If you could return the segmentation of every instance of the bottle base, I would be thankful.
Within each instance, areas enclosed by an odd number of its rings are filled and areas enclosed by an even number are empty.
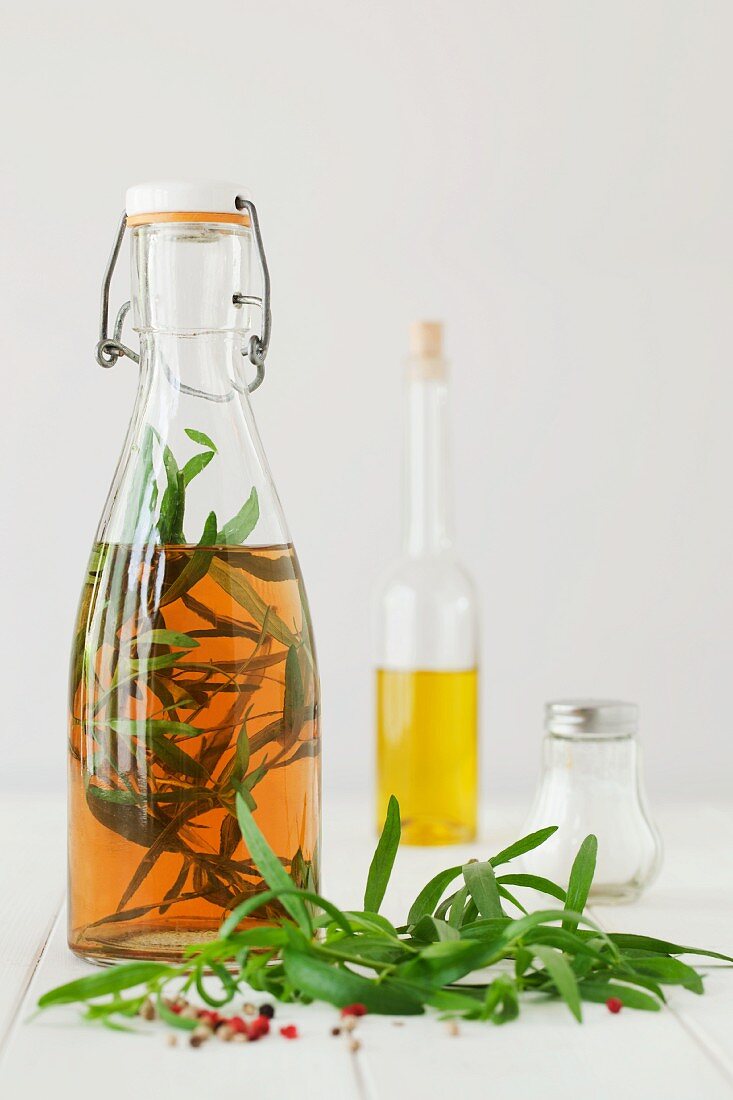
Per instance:
[[[476,838],[476,830],[474,826],[448,819],[436,817],[404,817],[401,823],[401,843],[407,846],[447,846],[460,844],[472,841]]]
[[[591,886],[589,897],[590,904],[611,905],[629,904],[639,899],[642,892],[642,887],[635,883],[619,884],[601,884]]]
[[[217,939],[219,923],[202,922],[199,927],[189,925],[184,929],[175,923],[165,924],[160,922],[136,925],[123,931],[113,924],[96,926],[91,931],[75,930],[69,935],[68,946],[76,956],[97,965],[108,966],[127,961],[182,962],[187,947]]]

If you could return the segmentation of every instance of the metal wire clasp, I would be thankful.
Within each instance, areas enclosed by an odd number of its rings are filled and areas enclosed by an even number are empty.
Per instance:
[[[263,317],[261,336],[251,335],[247,351],[243,350],[257,370],[253,381],[246,386],[250,394],[261,385],[265,375],[265,362],[269,346],[271,332],[270,277],[255,203],[238,195],[234,203],[238,210],[247,210],[254,235],[262,270],[263,288],[262,298],[237,293],[233,294],[232,300],[234,305],[253,304],[261,306]],[[109,295],[112,278],[121,248],[127,224],[126,211],[121,218],[115,240],[105,270],[102,287],[100,314],[100,337],[96,347],[97,362],[106,369],[114,366],[120,357],[125,356],[139,364],[140,355],[123,343],[121,339],[124,322],[131,307],[130,301],[125,302],[118,311],[112,336],[109,335]]]
[[[237,195],[235,204],[239,210],[246,210],[249,215],[251,225],[254,235],[262,270],[263,288],[261,304],[263,321],[261,336],[253,335],[250,339],[248,352],[250,361],[256,368],[256,378],[247,386],[250,393],[257,389],[264,379],[265,371],[265,361],[268,351],[271,332],[270,281],[269,271],[263,244],[257,211],[254,202]],[[233,294],[233,304],[241,304],[249,300],[248,296],[240,294]]]
[[[130,301],[124,303],[117,315],[113,337],[108,336],[109,308],[109,292],[112,278],[123,240],[127,222],[127,215],[123,212],[113,247],[105,271],[102,288],[100,315],[100,337],[96,349],[96,357],[99,364],[105,368],[112,367],[123,354],[139,364],[139,355],[121,342],[121,335],[125,317],[130,308]]]

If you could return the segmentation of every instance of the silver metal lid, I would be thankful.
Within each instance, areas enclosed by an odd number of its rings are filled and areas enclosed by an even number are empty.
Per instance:
[[[568,737],[575,736],[607,737],[630,736],[636,734],[638,727],[638,705],[617,700],[576,699],[551,701],[545,705],[545,730],[552,734]]]

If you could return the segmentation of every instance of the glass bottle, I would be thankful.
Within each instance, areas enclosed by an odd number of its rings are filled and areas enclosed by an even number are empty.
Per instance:
[[[301,572],[253,418],[248,392],[262,380],[269,331],[269,283],[255,207],[235,184],[163,184],[132,187],[105,280],[98,361],[109,366],[121,356],[139,357],[121,342],[124,305],[112,339],[106,333],[108,287],[127,221],[131,239],[133,321],[140,340],[138,393],[132,420],[89,561],[73,643],[70,695],[69,778],[69,944],[76,953],[100,962],[130,958],[178,959],[188,944],[213,937],[227,911],[263,885],[241,841],[234,798],[240,792],[271,845],[297,884],[317,884],[320,819],[319,683],[309,613]],[[264,289],[261,299],[253,286],[253,242],[262,265]],[[247,383],[246,356],[257,368],[257,381]],[[265,920],[277,905],[256,915]]]
[[[475,835],[477,810],[477,619],[473,584],[454,554],[450,521],[447,451],[447,366],[442,350],[442,325],[424,322],[411,327],[411,354],[408,360],[405,523],[402,555],[389,571],[379,589],[376,604],[377,816],[381,824],[391,793],[400,801],[404,842],[417,845],[450,844],[470,839]]]
[[[527,858],[527,868],[560,883],[566,882],[580,842],[591,832],[598,837],[597,867],[590,898],[599,903],[634,901],[657,874],[661,863],[661,843],[647,808],[641,773],[641,754],[637,739],[638,707],[614,700],[578,700],[554,701],[546,705],[542,779],[525,829],[527,833],[554,823],[559,830]]]

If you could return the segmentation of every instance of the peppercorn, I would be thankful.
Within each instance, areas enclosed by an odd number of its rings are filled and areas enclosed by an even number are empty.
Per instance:
[[[606,1006],[611,1013],[616,1014],[620,1012],[623,1006],[623,1002],[619,998],[615,997],[610,997],[606,1002]]]
[[[358,1002],[343,1007],[341,1010],[341,1016],[346,1017],[350,1016],[359,1017],[366,1015],[368,1010],[364,1004]]]
[[[213,1033],[211,1029],[205,1025],[201,1025],[193,1030],[189,1039],[190,1045],[195,1048],[199,1047],[209,1039]]]
[[[331,1035],[334,1036],[339,1036],[341,1033],[341,1028],[337,1026],[336,1026],[331,1029]]]
[[[289,1039],[295,1039],[299,1037],[298,1031],[296,1025],[288,1025],[280,1028],[280,1033],[284,1038]]]
[[[275,1010],[274,1006],[270,1003],[263,1003],[259,1008],[259,1012],[260,1016],[265,1017],[269,1019],[273,1018],[275,1014]]]
[[[260,1015],[253,1020],[249,1026],[249,1035],[250,1039],[258,1039],[267,1034],[270,1030],[270,1023],[268,1018]]]

